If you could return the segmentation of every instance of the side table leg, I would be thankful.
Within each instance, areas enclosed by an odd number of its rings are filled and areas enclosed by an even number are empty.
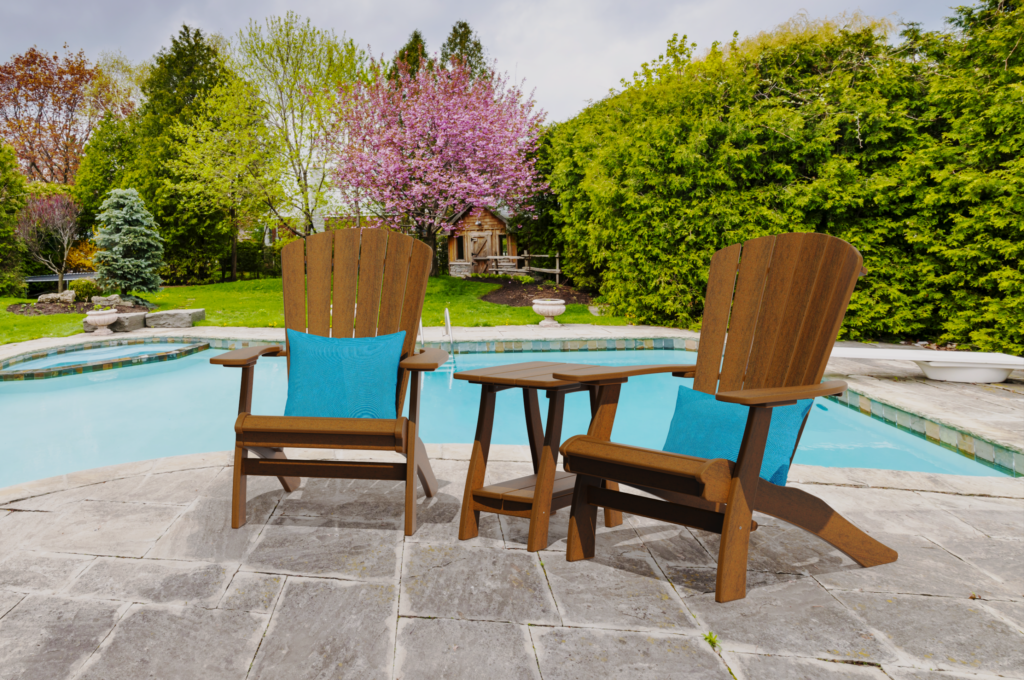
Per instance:
[[[477,537],[479,532],[479,510],[474,509],[473,491],[482,488],[484,484],[487,460],[493,426],[496,391],[492,385],[481,385],[481,398],[474,443],[466,483],[460,518],[459,539],[464,540]]]
[[[565,394],[559,391],[548,391],[549,404],[548,417],[544,435],[544,444],[538,468],[531,512],[527,549],[531,552],[536,552],[547,547],[551,504],[558,451],[560,443]]]
[[[523,394],[527,431],[533,466],[534,474],[537,474],[544,444],[544,432],[540,413],[537,389],[531,388],[523,388]]]

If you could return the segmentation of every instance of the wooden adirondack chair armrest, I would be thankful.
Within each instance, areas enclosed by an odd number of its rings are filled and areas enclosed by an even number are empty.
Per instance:
[[[283,347],[275,345],[273,346],[263,346],[243,348],[227,352],[210,359],[211,364],[223,365],[231,367],[245,367],[254,365],[261,355],[278,356],[286,356],[287,354]]]
[[[399,365],[403,369],[413,371],[432,371],[436,369],[447,361],[449,357],[448,353],[442,349],[434,348],[427,348],[418,353],[410,355],[402,360]]]
[[[847,389],[847,382],[839,380],[833,380],[814,385],[773,388],[765,388],[724,392],[719,393],[715,396],[720,401],[752,407],[774,407],[795,404],[797,400],[840,394]]]
[[[578,382],[585,384],[595,384],[620,382],[625,382],[631,377],[651,374],[670,373],[682,377],[689,377],[696,369],[696,365],[643,365],[641,366],[607,367],[595,367],[573,372],[557,373],[553,374],[555,379]]]

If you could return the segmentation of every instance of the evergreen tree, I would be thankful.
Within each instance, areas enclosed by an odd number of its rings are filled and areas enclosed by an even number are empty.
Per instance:
[[[405,45],[396,53],[390,75],[391,80],[397,79],[399,71],[398,64],[403,63],[408,66],[410,77],[414,77],[421,67],[432,68],[432,63],[427,56],[427,45],[419,29],[413,31]]]
[[[27,194],[24,178],[18,170],[18,161],[14,149],[8,144],[0,143],[0,297],[21,296],[25,294],[25,286],[21,278],[22,249],[16,238],[15,227],[18,215],[26,204]]]
[[[158,272],[163,263],[163,246],[153,216],[147,211],[137,190],[113,189],[101,206],[102,212],[97,218],[100,228],[95,238],[98,249],[94,259],[97,265],[99,282],[102,286],[117,289],[123,294],[135,291],[156,292],[161,282]]]
[[[218,266],[218,259],[230,246],[230,231],[222,211],[215,206],[207,206],[186,200],[185,180],[175,168],[180,153],[172,132],[177,123],[190,124],[199,105],[208,93],[226,78],[226,70],[219,55],[209,39],[199,30],[184,25],[169,47],[156,54],[155,64],[141,88],[147,100],[140,110],[132,137],[135,147],[134,157],[118,185],[136,188],[144,201],[152,210],[167,249],[164,273],[177,282],[204,282],[211,278]]]
[[[459,20],[453,26],[449,35],[441,49],[440,58],[442,64],[448,65],[455,59],[461,60],[466,66],[475,79],[484,75],[488,70],[486,60],[485,51],[478,36],[466,21]]]

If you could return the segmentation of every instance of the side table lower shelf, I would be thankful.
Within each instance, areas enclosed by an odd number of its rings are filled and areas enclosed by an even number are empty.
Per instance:
[[[474,506],[473,510],[481,510],[493,513],[521,517],[529,519],[533,508],[535,489],[537,482],[537,475],[530,475],[481,488],[472,492]],[[570,505],[575,484],[575,474],[558,470],[554,475],[553,492],[550,501],[550,512]]]

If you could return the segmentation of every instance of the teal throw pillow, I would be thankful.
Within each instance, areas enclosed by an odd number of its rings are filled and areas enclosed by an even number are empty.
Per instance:
[[[327,338],[288,329],[287,333],[290,364],[285,416],[390,419],[396,418],[396,394],[398,369],[406,331],[383,336],[362,338]]]
[[[750,407],[718,401],[713,394],[680,387],[664,451],[708,459],[722,458],[735,462],[738,456]],[[813,403],[813,399],[804,399],[793,405],[773,408],[771,422],[759,477],[777,485],[785,485],[793,452],[801,426]]]

